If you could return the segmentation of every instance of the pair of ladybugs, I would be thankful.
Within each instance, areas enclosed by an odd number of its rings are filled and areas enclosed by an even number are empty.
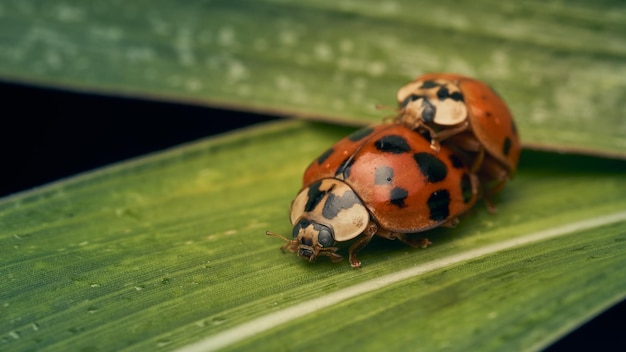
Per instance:
[[[268,231],[268,235],[280,237],[287,242],[281,249],[287,249],[312,263],[318,256],[327,256],[334,262],[341,260],[337,245],[343,242],[352,241],[348,251],[351,266],[356,268],[362,265],[355,252],[366,246],[374,234],[391,240],[398,239],[414,247],[426,247],[431,242],[414,234],[440,226],[454,226],[458,221],[458,216],[472,207],[480,196],[484,197],[491,211],[490,197],[502,188],[515,171],[521,150],[519,138],[511,113],[500,97],[487,85],[479,81],[456,74],[425,74],[398,90],[399,113],[391,123],[364,128],[341,140],[314,160],[304,173],[303,188],[292,203],[290,217],[293,226],[292,240]]]

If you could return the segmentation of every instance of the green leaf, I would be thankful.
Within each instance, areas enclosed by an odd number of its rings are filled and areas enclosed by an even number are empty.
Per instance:
[[[435,245],[423,251],[378,238],[360,253],[365,267],[355,271],[346,263],[305,263],[278,250],[282,242],[264,235],[265,229],[289,234],[288,208],[307,164],[352,129],[305,122],[279,122],[194,143],[96,171],[0,200],[0,244],[3,279],[0,283],[0,349],[19,350],[289,349],[334,350],[426,349],[524,350],[540,349],[626,296],[626,189],[625,162],[524,150],[518,175],[497,198],[498,214],[490,214],[480,204],[465,215],[457,229],[436,229],[426,233]],[[136,96],[354,124],[375,123],[390,112],[375,110],[376,103],[393,107],[397,88],[425,71],[454,71],[481,78],[495,87],[512,107],[526,147],[626,158],[626,58],[626,7],[622,1],[533,1],[516,4],[494,1],[278,1],[62,1],[5,0],[0,5],[0,79],[109,94]]]
[[[449,1],[311,1],[198,1],[139,0],[98,2],[79,0],[51,1],[5,0],[0,5],[0,78],[84,90],[139,96],[286,115],[358,123],[372,123],[391,113],[374,109],[377,104],[395,107],[395,93],[400,86],[424,72],[454,71],[487,81],[498,90],[512,108],[526,147],[570,151],[626,158],[626,125],[623,116],[626,109],[626,5],[623,1],[528,1],[515,3],[490,0],[465,2]]]
[[[0,200],[0,244],[4,279],[0,283],[0,347],[9,350],[144,350],[185,348],[191,350],[216,348],[273,350],[303,348],[317,350],[354,348],[407,350],[418,345],[426,350],[449,348],[487,350],[540,349],[626,295],[626,183],[624,162],[526,151],[523,155],[519,172],[497,199],[498,214],[490,214],[481,203],[464,216],[456,229],[436,229],[426,233],[435,245],[423,250],[411,249],[399,243],[377,239],[361,252],[364,268],[354,271],[346,261],[336,264],[324,260],[311,264],[279,251],[282,241],[264,235],[265,229],[289,234],[288,208],[308,163],[351,129],[303,122],[278,122],[201,141],[106,168]],[[241,331],[258,333],[252,337]]]

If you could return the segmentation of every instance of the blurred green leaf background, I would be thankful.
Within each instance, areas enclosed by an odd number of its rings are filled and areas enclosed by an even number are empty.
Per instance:
[[[84,112],[85,123],[59,128],[54,109],[42,105],[40,116],[23,116],[34,109],[30,105],[2,120],[23,119],[29,143],[3,148],[7,156],[27,157],[28,152],[70,137],[87,143],[91,135],[116,130],[145,148],[152,125],[162,124],[176,130],[194,114],[206,119],[187,139],[196,139],[230,120],[253,119],[237,113],[256,112],[278,121],[201,140],[123,162],[0,199],[0,242],[3,279],[0,288],[0,350],[165,350],[221,347],[234,350],[264,349],[281,350],[409,349],[440,350],[539,350],[626,297],[624,266],[626,139],[626,4],[620,1],[532,1],[517,4],[483,0],[471,2],[375,1],[57,1],[7,0],[0,3],[0,79],[6,83],[99,94],[117,99],[137,98],[154,101],[158,111],[133,110],[124,105],[109,117],[90,99],[72,111]],[[280,255],[280,241],[263,236],[266,229],[289,234],[287,211],[308,163],[358,125],[378,122],[393,111],[376,109],[377,103],[394,109],[396,89],[423,72],[452,71],[488,81],[511,104],[525,147],[518,174],[497,199],[498,214],[492,216],[481,203],[463,217],[457,229],[435,229],[427,235],[436,244],[427,250],[413,250],[398,243],[377,240],[363,251],[364,269],[352,270],[346,262],[308,265],[291,255]],[[221,345],[227,335],[258,321],[384,278],[442,261],[450,263],[302,315]],[[548,231],[564,231],[562,235],[454,262],[451,258]],[[51,160],[61,164],[69,158],[62,152]],[[158,143],[139,154],[165,147]],[[114,148],[116,141],[99,149]],[[16,134],[9,126],[2,132]]]

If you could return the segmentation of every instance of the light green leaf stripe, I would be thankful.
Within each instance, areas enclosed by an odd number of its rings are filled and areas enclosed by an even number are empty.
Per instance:
[[[532,0],[512,3],[494,0],[458,1],[394,0],[333,1],[225,0],[204,1],[140,0],[129,1],[36,0],[4,0],[0,5],[0,79],[121,95],[128,95],[284,115],[366,125],[394,112],[375,109],[376,104],[395,107],[395,93],[401,85],[425,72],[456,72],[480,78],[493,86],[510,104],[525,144],[529,147],[579,152],[626,158],[626,36],[626,3],[620,0],[584,1]]]
[[[389,274],[319,297],[312,299],[288,308],[253,320],[177,350],[182,352],[215,351],[236,343],[258,334],[312,313],[318,312],[341,302],[396,283],[414,277],[437,270],[498,252],[540,241],[544,241],[557,237],[618,222],[626,221],[626,211],[580,221],[529,234],[512,239],[431,261],[414,267]],[[619,301],[626,296],[626,292],[618,297]]]

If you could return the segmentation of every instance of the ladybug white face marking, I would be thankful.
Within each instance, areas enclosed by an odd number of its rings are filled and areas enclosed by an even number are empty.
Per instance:
[[[409,117],[416,125],[420,120],[427,124],[433,124],[441,126],[452,126],[460,124],[467,120],[468,114],[463,95],[458,85],[451,81],[445,80],[430,80],[428,81],[414,81],[402,87],[398,92],[397,99],[403,109],[402,114],[405,115],[405,120]]]
[[[336,253],[338,248],[333,246],[337,243],[352,239],[364,232],[369,222],[369,213],[361,201],[347,184],[337,179],[323,179],[313,183],[301,191],[293,201],[291,209],[291,221],[294,226],[291,240],[271,232],[266,232],[266,234],[282,238],[287,242],[281,249],[288,249],[292,252],[297,252],[298,256],[311,262],[315,261],[318,256],[328,256],[334,262],[341,260],[342,256]]]
[[[335,241],[343,242],[355,238],[364,231],[369,219],[369,213],[361,201],[356,195],[350,186],[338,179],[324,179],[313,183],[301,191],[292,203],[291,212],[291,222],[296,226],[301,219],[323,225],[329,228]]]

